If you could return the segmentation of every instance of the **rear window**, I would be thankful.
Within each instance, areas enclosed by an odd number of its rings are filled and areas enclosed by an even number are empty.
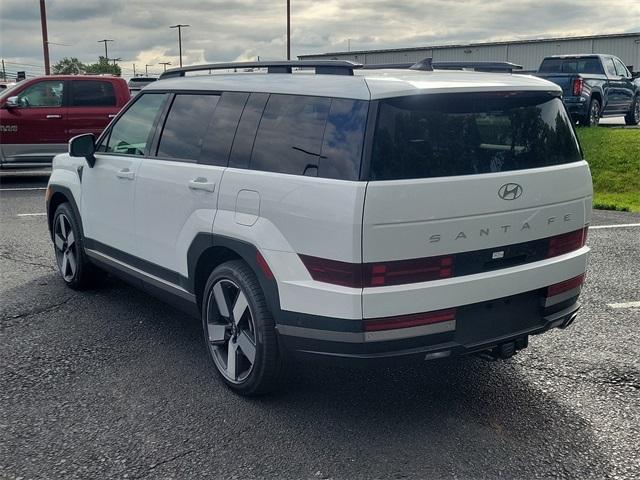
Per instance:
[[[543,60],[539,70],[540,73],[573,73],[596,74],[604,74],[600,59],[597,57],[588,57],[584,58],[551,58]]]
[[[570,120],[560,99],[547,94],[524,92],[502,92],[496,93],[445,94],[402,97],[381,101],[373,142],[370,175],[371,180],[409,179],[477,174],[535,168],[579,161],[581,156]]]

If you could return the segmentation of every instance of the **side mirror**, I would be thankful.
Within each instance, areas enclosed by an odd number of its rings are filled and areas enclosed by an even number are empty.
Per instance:
[[[6,109],[7,108],[15,108],[19,107],[19,97],[17,96],[10,96],[12,97],[8,97],[4,105]]]
[[[94,167],[96,159],[94,155],[95,151],[95,136],[91,133],[84,134],[73,137],[69,142],[69,155],[72,157],[84,157],[87,161],[89,167]]]

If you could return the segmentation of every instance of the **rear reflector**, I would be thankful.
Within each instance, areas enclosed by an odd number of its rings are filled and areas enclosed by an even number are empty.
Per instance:
[[[580,275],[559,283],[547,287],[546,298],[552,297],[581,286],[584,282],[585,277],[585,273]]]
[[[363,324],[365,332],[388,330],[407,328],[445,322],[455,320],[456,308],[423,313],[376,319],[368,320],[364,320]]]
[[[549,258],[573,251],[577,250],[585,245],[588,231],[588,226],[582,229],[549,238],[549,243],[547,253],[547,258]]]
[[[305,266],[314,280],[329,283],[356,288],[384,286],[415,283],[453,277],[453,256],[443,256],[404,260],[358,264],[319,258],[306,255],[299,255]]]
[[[263,273],[267,279],[273,279],[274,277],[272,272],[266,260],[260,252],[261,251],[256,251],[256,261]]]

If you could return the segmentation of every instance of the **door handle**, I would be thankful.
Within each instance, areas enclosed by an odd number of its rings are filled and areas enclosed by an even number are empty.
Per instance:
[[[197,177],[197,178],[189,181],[189,188],[193,190],[202,190],[210,192],[215,192],[215,182],[208,182],[206,178],[202,177]]]
[[[127,168],[126,168],[119,170],[116,174],[117,177],[123,179],[133,180],[135,177],[135,173]]]
[[[62,118],[62,115],[56,114],[48,114],[47,116],[46,114],[46,119],[58,119]]]
[[[111,119],[116,117],[117,114],[109,114],[108,117],[109,118]]]

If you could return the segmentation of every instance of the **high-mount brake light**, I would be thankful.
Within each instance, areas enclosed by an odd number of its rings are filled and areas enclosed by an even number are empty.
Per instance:
[[[586,243],[588,228],[588,226],[581,229],[549,238],[549,243],[547,253],[547,258],[553,257],[576,250],[584,246]]]
[[[454,261],[453,256],[443,256],[404,260],[360,264],[338,261],[303,255],[298,255],[314,280],[339,285],[357,288],[375,287],[415,283],[452,277]]]
[[[573,82],[572,88],[572,92],[573,96],[580,96],[582,93],[584,85],[584,82],[582,78],[575,78]]]
[[[408,328],[445,322],[451,321],[455,320],[456,308],[442,310],[415,314],[366,320],[363,321],[364,331],[367,332]]]
[[[583,284],[586,276],[586,272],[582,274],[562,282],[557,283],[547,287],[546,296],[547,298],[552,297],[576,288]]]

